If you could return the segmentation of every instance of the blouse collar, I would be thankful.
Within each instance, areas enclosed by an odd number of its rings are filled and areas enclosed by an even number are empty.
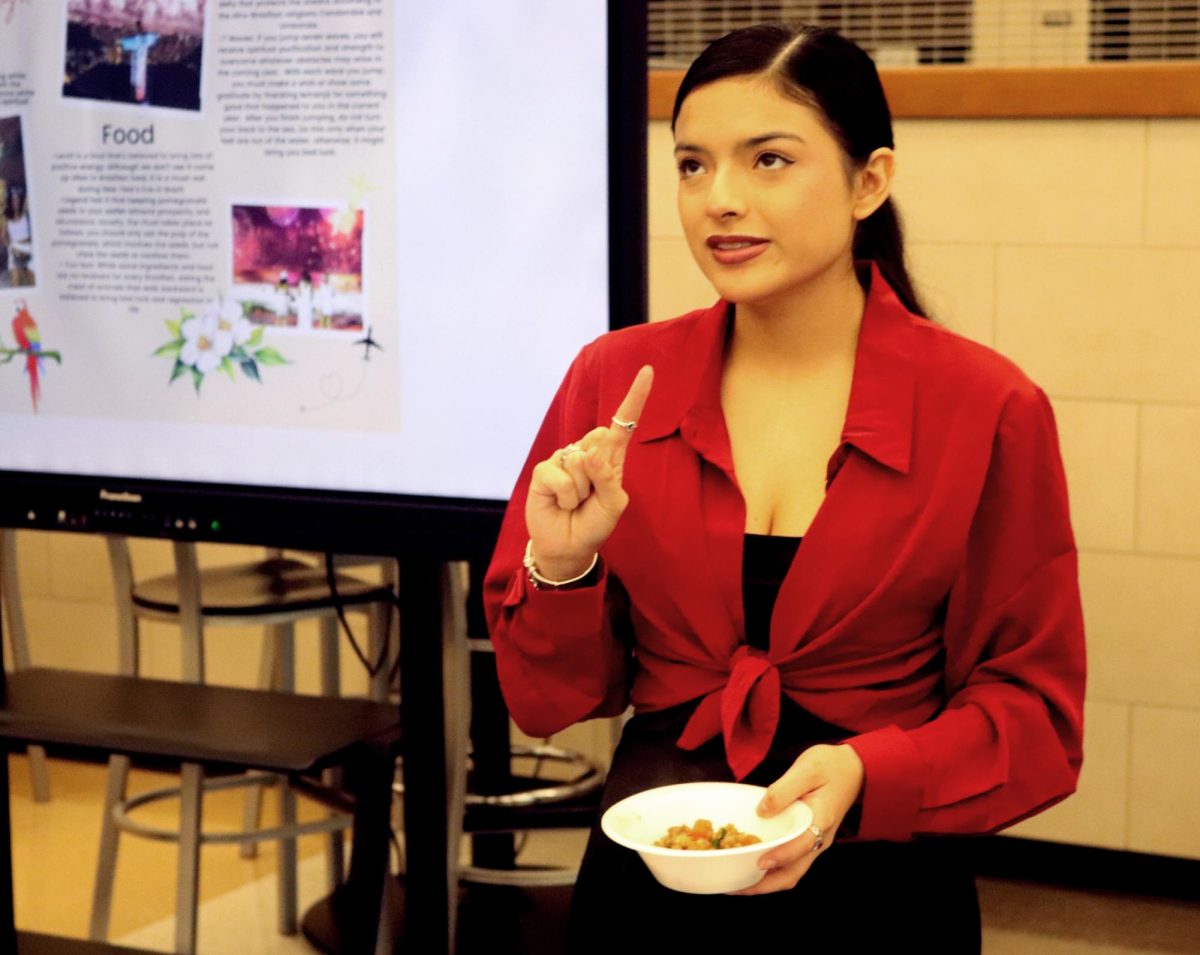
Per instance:
[[[907,474],[910,465],[915,394],[914,325],[925,320],[907,311],[874,262],[870,263],[870,283],[857,345],[851,392],[841,440],[894,471]],[[656,383],[638,426],[637,440],[644,442],[661,439],[685,428],[708,432],[701,424],[719,420],[724,431],[720,405],[720,384],[731,306],[724,299],[698,314],[684,343],[673,343],[672,353],[655,366]]]

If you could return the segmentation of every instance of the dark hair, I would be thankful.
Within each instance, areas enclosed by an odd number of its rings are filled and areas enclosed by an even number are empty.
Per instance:
[[[793,29],[767,23],[735,31],[711,43],[690,66],[678,90],[672,117],[672,130],[685,98],[696,88],[729,77],[760,74],[773,76],[784,94],[816,109],[852,164],[862,166],[875,149],[894,146],[890,111],[873,60],[858,46],[832,29],[810,26]],[[926,316],[905,265],[903,231],[895,205],[890,197],[870,216],[858,223],[853,240],[853,257],[874,261],[909,312]]]
[[[8,185],[3,204],[3,217],[8,220],[15,220],[21,215],[25,208],[23,190],[19,184]]]

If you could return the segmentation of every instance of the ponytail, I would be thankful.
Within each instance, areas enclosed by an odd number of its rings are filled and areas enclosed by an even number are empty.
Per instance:
[[[869,260],[875,262],[881,273],[908,311],[924,318],[929,317],[915,290],[905,262],[903,231],[898,212],[890,196],[872,215],[859,223],[853,241],[853,257],[857,260]]]

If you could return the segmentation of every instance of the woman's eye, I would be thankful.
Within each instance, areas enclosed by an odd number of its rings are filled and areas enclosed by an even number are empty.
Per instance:
[[[678,161],[677,166],[681,178],[688,178],[697,174],[703,170],[703,168],[699,161],[693,158],[685,158]]]
[[[776,153],[768,152],[760,155],[757,159],[756,164],[761,168],[769,170],[781,169],[791,165],[792,161]]]

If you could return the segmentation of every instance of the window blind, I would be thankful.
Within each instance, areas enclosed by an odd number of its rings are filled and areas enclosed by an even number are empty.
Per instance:
[[[1072,65],[1096,61],[1200,60],[1200,0],[839,0],[648,0],[649,48],[652,67],[683,69],[708,42],[736,28],[763,22],[804,22],[834,27],[866,48],[881,66],[912,66],[940,64],[970,64],[984,66],[1021,66]]]

